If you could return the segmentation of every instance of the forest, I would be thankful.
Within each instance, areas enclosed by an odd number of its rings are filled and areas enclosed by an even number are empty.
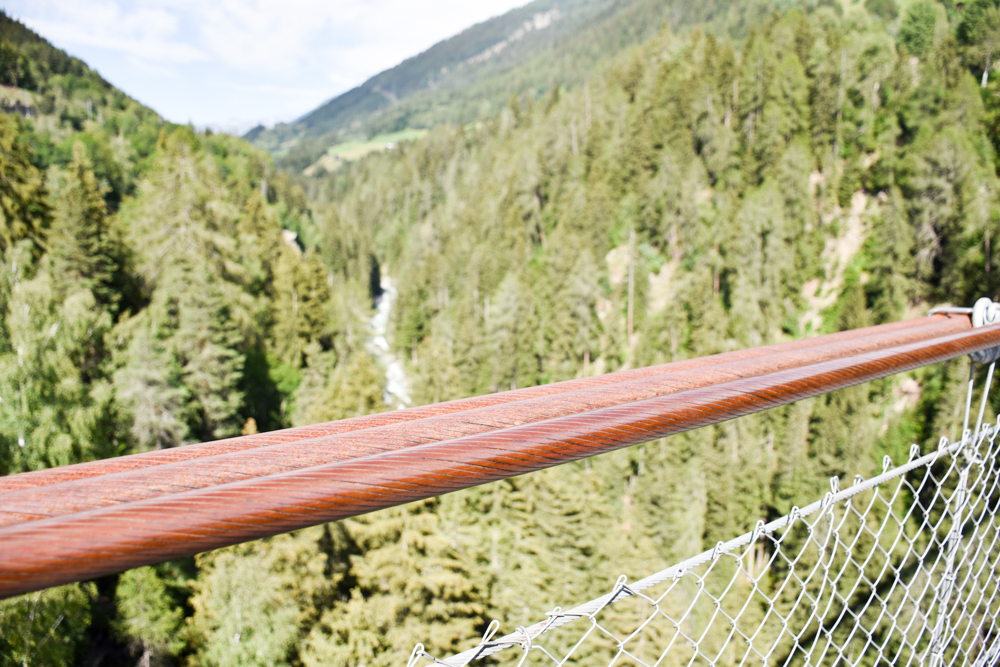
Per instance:
[[[1000,229],[1000,2],[804,1],[735,5],[709,22],[660,30],[604,60],[583,83],[511,98],[500,113],[465,125],[437,125],[425,137],[309,177],[275,168],[272,157],[240,139],[170,124],[7,16],[0,17],[0,83],[27,109],[0,115],[0,476],[386,410],[385,373],[369,347],[369,321],[386,279],[398,286],[387,337],[409,378],[415,405],[500,391],[919,316],[935,305],[997,296],[1000,269],[991,233]],[[112,576],[0,601],[0,665],[401,666],[417,641],[439,656],[475,645],[492,618],[508,631],[551,610],[605,593],[620,574],[641,577],[823,495],[831,477],[869,476],[887,455],[903,461],[912,442],[931,449],[942,434],[954,434],[968,362],[958,360],[583,461],[413,504]],[[635,275],[631,310],[627,275]]]
[[[726,0],[712,0],[695,3],[684,0],[537,0],[469,28],[332,99],[294,122],[254,128],[243,137],[273,154],[279,168],[300,171],[317,159],[327,147],[341,141],[403,130],[410,126],[426,129],[443,124],[457,125],[494,117],[513,94],[535,97],[554,87],[579,85],[586,80],[603,59],[616,55],[622,48],[647,40],[666,19],[676,28],[705,21],[730,5]]]

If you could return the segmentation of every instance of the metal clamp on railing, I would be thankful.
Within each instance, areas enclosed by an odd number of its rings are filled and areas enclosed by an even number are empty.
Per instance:
[[[934,308],[927,312],[928,316],[944,314],[961,314],[968,315],[974,328],[979,328],[989,325],[1000,323],[1000,304],[994,302],[988,297],[979,298],[973,307],[942,306]],[[970,358],[977,364],[989,364],[1000,360],[1000,346],[970,353]]]
[[[993,324],[1000,323],[1000,304],[994,302],[986,297],[978,299],[972,309],[971,316],[973,328],[978,328]],[[970,353],[970,357],[976,364],[991,364],[1000,359],[1000,346]]]

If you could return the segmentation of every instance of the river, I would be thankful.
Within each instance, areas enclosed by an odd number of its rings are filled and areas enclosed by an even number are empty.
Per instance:
[[[383,273],[380,278],[382,293],[376,303],[375,313],[369,321],[369,339],[365,347],[375,358],[385,374],[386,384],[383,397],[388,407],[397,409],[412,406],[409,380],[401,362],[392,352],[386,337],[389,320],[394,302],[399,294],[391,277]]]

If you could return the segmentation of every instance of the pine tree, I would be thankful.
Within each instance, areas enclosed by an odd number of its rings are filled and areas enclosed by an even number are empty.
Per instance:
[[[123,640],[129,643],[133,653],[141,655],[138,663],[142,667],[147,667],[165,657],[175,655],[185,646],[184,639],[179,633],[184,611],[172,603],[163,581],[153,567],[143,567],[127,571],[121,575],[115,590],[115,601],[118,614],[115,625],[116,631]]]
[[[190,432],[188,406],[190,392],[180,381],[181,369],[176,359],[170,354],[164,341],[153,326],[147,323],[143,316],[120,324],[117,331],[121,337],[129,339],[128,347],[117,352],[115,361],[118,368],[114,373],[115,399],[122,413],[129,417],[131,438],[136,449],[142,451],[178,446],[186,442]]]
[[[515,274],[510,273],[504,279],[494,296],[490,322],[491,344],[494,350],[493,383],[495,387],[504,389],[531,386],[537,383],[539,371],[539,353],[538,322],[533,297],[522,285]]]
[[[91,619],[91,601],[97,596],[96,587],[92,583],[63,586],[0,601],[0,667],[23,667],[27,665],[42,665],[56,667],[75,665],[75,655],[79,645],[83,642]]]
[[[969,55],[977,67],[981,66],[981,88],[987,88],[989,81],[989,73],[995,62],[996,57],[1000,54],[1000,4],[995,0],[974,0],[963,7],[962,16],[956,30],[956,35],[960,44],[967,47]]]
[[[252,294],[261,294],[270,288],[275,270],[275,265],[284,246],[281,236],[280,225],[268,207],[265,199],[256,188],[251,193],[246,202],[237,226],[239,238],[239,251],[241,262],[246,269],[249,278],[247,282],[248,291]]]
[[[275,268],[273,310],[272,347],[281,360],[297,368],[303,363],[303,351],[312,341],[317,341],[331,333],[330,290],[327,278],[327,272],[314,251],[308,251],[304,254],[285,246],[279,252]]]
[[[496,615],[508,632],[524,617],[541,615],[570,600],[585,600],[603,593],[619,572],[609,573],[606,568],[611,549],[623,557],[628,550],[628,520],[616,511],[621,502],[618,492],[587,464],[570,464],[527,477],[501,482],[484,489],[478,500],[482,517],[477,519],[481,544],[488,549],[490,567],[496,580],[492,600]],[[474,505],[465,510],[476,518]]]
[[[61,301],[56,294],[47,261],[41,268],[31,265],[32,248],[30,242],[23,241],[5,254],[5,261],[0,264],[0,289],[5,293],[7,309],[4,319],[5,339],[0,354],[0,393],[5,407],[0,412],[0,472],[19,472],[101,458],[119,453],[114,441],[110,410],[111,388],[96,365],[94,349],[102,346],[104,334],[111,328],[111,316],[100,308],[89,290],[80,290]]]
[[[131,326],[132,332],[145,332],[118,369],[125,384],[121,403],[134,412],[133,429],[144,447],[180,444],[182,438],[212,439],[238,434],[245,421],[242,382],[246,355],[260,336],[255,330],[257,302],[247,291],[248,280],[235,245],[236,223],[233,208],[219,200],[227,195],[216,166],[194,151],[193,139],[180,130],[161,136],[159,154],[145,187],[148,194],[126,212],[140,273],[152,294],[149,305]],[[142,355],[140,351],[152,352],[155,360]]]
[[[417,404],[430,404],[460,398],[467,395],[462,386],[462,377],[453,354],[455,344],[451,330],[453,322],[439,318],[435,323],[434,330],[414,351],[417,362],[413,368],[418,374],[414,398]]]
[[[164,275],[177,265],[196,264],[200,272],[214,273],[236,282],[246,280],[245,271],[238,261],[236,211],[226,199],[230,192],[221,181],[218,165],[195,149],[194,140],[183,128],[171,133],[162,132],[156,157],[139,198],[123,211],[131,236],[130,245],[137,249],[137,269],[149,289],[155,289]]]
[[[474,548],[447,518],[429,510],[439,501],[425,501],[345,522],[348,533],[365,555],[351,558],[351,572],[358,582],[349,601],[325,612],[304,644],[301,658],[307,666],[333,664],[375,667],[394,665],[408,658],[415,644],[420,641],[433,654],[446,655],[464,649],[469,640],[484,630],[488,581],[475,558]]]
[[[124,252],[109,220],[104,196],[107,190],[98,184],[82,143],[76,142],[73,147],[73,160],[69,164],[66,182],[59,193],[59,201],[50,242],[56,278],[62,293],[78,289],[89,289],[103,306],[114,309],[121,297],[119,284]]]
[[[46,198],[47,193],[40,172],[31,164],[29,148],[19,140],[17,123],[11,115],[3,114],[0,118],[0,251],[6,251],[23,238],[33,241],[36,254],[46,246],[47,231],[51,221],[51,208]]]
[[[937,20],[937,13],[934,3],[929,0],[922,0],[911,5],[904,15],[899,31],[899,41],[909,52],[919,56],[925,56],[933,45],[935,27]]]
[[[546,320],[546,356],[551,379],[556,380],[574,378],[601,355],[600,342],[601,324],[596,312],[599,286],[595,279],[598,269],[588,248],[572,248],[572,240],[560,236],[553,239],[556,245],[551,254],[546,283],[551,292],[545,296],[550,303],[551,314]]]
[[[872,260],[872,279],[865,287],[868,301],[872,303],[872,309],[878,322],[896,321],[902,316],[908,303],[913,299],[916,289],[913,279],[915,270],[913,258],[914,244],[913,231],[905,215],[904,204],[898,188],[894,188],[869,241]]]
[[[314,382],[303,382],[296,396],[296,414],[292,421],[298,425],[312,424],[375,413],[387,408],[383,399],[383,381],[371,356],[364,349],[352,352],[347,362],[341,362],[331,373],[327,365],[324,373],[322,362],[310,367],[318,369]]]
[[[178,305],[179,326],[170,343],[173,352],[181,364],[181,381],[189,391],[192,401],[191,408],[197,416],[197,427],[205,439],[220,438],[237,435],[244,420],[240,416],[244,396],[239,387],[245,360],[240,349],[244,342],[231,301],[224,284],[214,281],[205,283],[197,279],[192,273],[182,284],[180,293],[184,295]]]
[[[962,293],[960,286],[969,267],[969,241],[962,236],[972,232],[977,243],[988,224],[987,212],[977,205],[976,193],[996,188],[995,176],[983,178],[975,167],[977,163],[966,138],[954,130],[946,129],[936,136],[917,143],[912,150],[907,177],[902,185],[910,206],[910,218],[916,229],[916,240],[919,250],[916,255],[918,277],[931,283],[946,300]]]
[[[795,258],[791,225],[785,217],[782,194],[768,182],[759,189],[749,192],[737,216],[738,234],[734,246],[735,256],[731,264],[735,274],[732,296],[732,315],[734,328],[744,345],[752,346],[777,339],[783,318],[790,315],[785,298],[790,291],[794,294]]]
[[[327,578],[327,556],[319,546],[325,534],[321,526],[291,534],[216,551],[198,557],[199,575],[191,603],[195,610],[191,628],[200,663],[217,667],[257,665],[266,666],[287,664],[294,655],[300,635],[315,619],[317,602],[327,598],[331,582]]]
[[[865,0],[865,9],[886,21],[892,21],[898,17],[898,6],[895,0]]]

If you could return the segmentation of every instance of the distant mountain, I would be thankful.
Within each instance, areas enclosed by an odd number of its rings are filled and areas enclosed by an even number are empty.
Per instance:
[[[536,97],[553,88],[583,82],[600,60],[650,36],[665,22],[674,27],[709,20],[732,3],[718,0],[538,0],[478,24],[377,75],[356,88],[334,98],[294,122],[267,129],[259,125],[244,137],[274,154],[288,169],[301,170],[316,160],[330,145],[351,138],[363,138],[377,133],[397,131],[407,127],[428,128],[443,122],[466,123],[497,113],[513,94]]]

